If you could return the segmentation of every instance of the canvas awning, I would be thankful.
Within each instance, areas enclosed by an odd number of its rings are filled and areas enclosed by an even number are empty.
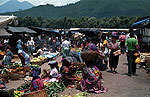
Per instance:
[[[17,22],[17,17],[15,16],[0,16],[0,29],[4,28],[7,24],[9,24],[13,22],[17,25],[18,21]]]
[[[0,36],[11,36],[13,34],[9,34],[5,29],[0,29]]]
[[[23,34],[34,34],[38,33],[26,27],[7,27],[6,29],[9,33],[14,34],[14,33]]]

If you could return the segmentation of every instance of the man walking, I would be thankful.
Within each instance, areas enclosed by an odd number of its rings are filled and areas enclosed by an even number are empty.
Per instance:
[[[128,48],[128,74],[129,76],[133,75],[131,74],[136,75],[136,66],[135,59],[136,61],[136,56],[133,55],[137,52],[138,41],[134,38],[134,34],[132,31],[130,34],[130,38],[126,40],[126,43],[125,44]]]

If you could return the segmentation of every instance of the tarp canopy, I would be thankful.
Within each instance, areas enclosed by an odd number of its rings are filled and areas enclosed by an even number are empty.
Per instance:
[[[6,29],[9,33],[13,33],[24,34],[34,34],[38,33],[26,27],[7,27]]]
[[[0,29],[0,36],[11,36],[13,34],[9,34],[5,29]]]
[[[132,24],[131,27],[136,25],[141,24],[146,22],[150,22],[149,18],[142,20]]]

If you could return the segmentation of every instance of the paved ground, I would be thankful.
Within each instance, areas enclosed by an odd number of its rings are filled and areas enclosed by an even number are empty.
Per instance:
[[[99,94],[90,93],[89,96],[90,97],[150,97],[150,74],[146,74],[146,71],[143,69],[139,69],[138,67],[137,72],[138,76],[134,76],[130,77],[126,75],[127,71],[127,64],[126,57],[125,55],[121,55],[120,58],[118,69],[117,68],[118,74],[113,74],[108,72],[108,70],[104,71],[103,72],[104,84],[102,85],[106,88],[108,88],[108,92],[107,93]],[[6,85],[9,89],[18,87],[20,85],[23,83],[23,79],[15,81],[11,81],[7,84]],[[81,92],[80,91],[73,88],[69,89],[67,89],[63,92],[58,95],[73,95],[79,92]],[[43,69],[47,69],[49,66],[46,64],[45,64],[40,67]],[[60,61],[60,57],[56,60]]]

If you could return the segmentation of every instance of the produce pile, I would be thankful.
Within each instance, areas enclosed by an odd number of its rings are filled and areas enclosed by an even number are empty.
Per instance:
[[[22,63],[19,61],[20,62],[16,61],[15,60],[15,64],[14,62],[12,66],[15,67],[22,67]]]
[[[24,90],[29,89],[31,84],[32,83],[26,83],[26,84],[19,86],[15,92],[14,90],[14,97],[20,97],[24,94],[26,93],[30,93],[30,90],[26,92],[24,92]]]
[[[46,59],[48,58],[46,57],[38,56],[37,58],[33,58],[30,62],[32,63],[33,62],[40,62],[45,60]]]
[[[17,88],[18,91],[23,91],[21,90],[29,89],[31,85],[31,83],[27,83],[23,85],[22,85]]]
[[[57,82],[52,82],[45,84],[44,82],[45,86],[46,90],[47,88],[48,97],[57,97],[57,96],[56,92],[57,93],[64,91],[66,87],[65,86],[63,83]]]

